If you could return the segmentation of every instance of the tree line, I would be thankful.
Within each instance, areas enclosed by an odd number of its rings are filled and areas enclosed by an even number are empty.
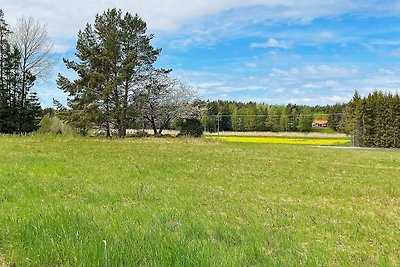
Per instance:
[[[398,94],[385,93],[378,91],[374,91],[365,97],[361,97],[357,91],[346,108],[345,127],[345,132],[353,137],[353,146],[370,147],[400,148],[400,98]]]
[[[36,93],[32,89],[36,81],[45,75],[46,71],[51,63],[48,59],[48,53],[51,45],[47,38],[47,33],[43,27],[37,22],[30,18],[20,18],[17,23],[16,27],[11,28],[5,20],[3,11],[0,8],[0,133],[25,133],[37,130],[41,116],[41,109],[39,100]]]
[[[344,123],[346,104],[341,104],[321,106],[310,106],[290,104],[286,105],[270,105],[262,103],[248,102],[250,103],[244,103],[232,101],[210,101],[205,103],[206,109],[202,116],[201,121],[206,130],[211,131],[268,131],[279,132],[283,131],[298,132],[307,132],[311,131],[313,121],[317,119],[323,120],[327,120],[330,128],[335,131],[340,132],[344,132]]]

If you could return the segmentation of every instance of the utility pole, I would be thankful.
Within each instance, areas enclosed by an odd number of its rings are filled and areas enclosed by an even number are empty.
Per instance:
[[[219,115],[217,115],[217,126],[218,136],[220,136],[220,124]]]

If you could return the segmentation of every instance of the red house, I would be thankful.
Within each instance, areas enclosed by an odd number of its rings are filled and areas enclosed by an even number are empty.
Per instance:
[[[328,126],[328,121],[326,120],[316,120],[312,123],[312,127],[315,128],[327,128]]]

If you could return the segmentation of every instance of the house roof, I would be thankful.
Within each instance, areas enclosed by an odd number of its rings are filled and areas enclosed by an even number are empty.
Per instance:
[[[314,123],[319,124],[326,124],[329,122],[326,120],[314,120]]]

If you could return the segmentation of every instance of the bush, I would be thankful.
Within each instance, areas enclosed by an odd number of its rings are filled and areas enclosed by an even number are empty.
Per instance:
[[[38,130],[39,133],[50,133],[51,131],[52,118],[51,118],[49,114],[46,114],[41,120],[39,124],[40,126],[40,128]]]
[[[42,119],[40,122],[40,129],[39,127],[38,133],[42,133],[43,134],[47,133],[56,134],[73,134],[76,132],[73,127],[65,123],[55,116],[51,117],[48,113]]]
[[[178,135],[179,136],[186,136],[199,137],[203,135],[203,131],[204,131],[202,124],[200,120],[195,118],[192,118],[188,119],[184,119],[180,120],[177,124],[178,128],[180,131]]]

